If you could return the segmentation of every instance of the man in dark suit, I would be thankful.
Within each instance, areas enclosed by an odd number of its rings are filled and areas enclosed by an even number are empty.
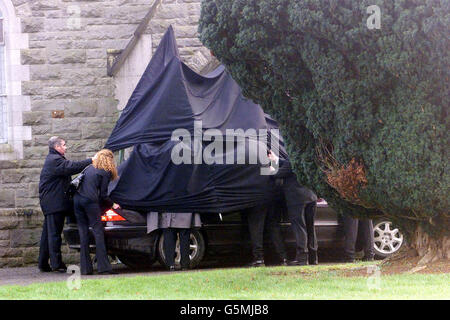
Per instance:
[[[79,173],[87,166],[92,163],[92,158],[77,162],[67,160],[64,156],[66,152],[66,143],[61,137],[51,137],[48,142],[49,148],[49,153],[46,158],[43,168],[40,175],[39,190],[40,205],[45,217],[40,244],[40,248],[38,264],[39,268],[42,272],[48,272],[53,271],[66,272],[66,267],[62,260],[61,249],[61,235],[66,215],[72,214],[73,210],[73,204],[66,193],[71,180],[71,175]]]
[[[279,159],[269,151],[269,157],[272,162],[279,162],[279,167],[278,172],[273,176],[276,180],[276,185],[282,189],[286,203],[289,218],[296,240],[296,255],[295,260],[288,263],[290,265],[299,265],[314,264],[318,264],[317,248],[318,248],[316,235],[314,225],[314,220],[317,204],[317,197],[313,191],[299,184],[296,177],[291,168],[290,161]]]

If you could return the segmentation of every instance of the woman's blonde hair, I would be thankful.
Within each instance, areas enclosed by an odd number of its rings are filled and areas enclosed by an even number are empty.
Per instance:
[[[93,166],[98,169],[103,169],[103,170],[111,172],[111,179],[114,180],[118,178],[118,174],[116,166],[114,159],[114,155],[112,151],[108,149],[103,149],[98,152],[97,153],[95,159],[93,159]]]

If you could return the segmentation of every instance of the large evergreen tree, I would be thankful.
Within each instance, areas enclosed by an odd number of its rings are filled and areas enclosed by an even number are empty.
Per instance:
[[[449,175],[448,170],[449,126],[448,107],[450,102],[449,87],[450,59],[450,1],[444,0],[203,0],[199,30],[201,40],[228,69],[242,88],[245,95],[258,103],[279,122],[288,147],[289,154],[299,181],[314,190],[340,212],[373,217],[382,214],[397,223],[408,236],[409,243],[423,257],[422,262],[448,256],[450,250],[449,229]],[[366,8],[376,4],[381,10],[381,28],[368,28],[377,16]]]

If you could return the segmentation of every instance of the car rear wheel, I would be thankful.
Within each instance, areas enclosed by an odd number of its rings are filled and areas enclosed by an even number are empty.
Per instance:
[[[404,242],[404,238],[398,229],[393,226],[392,222],[388,221],[381,221],[376,223],[374,227],[374,247],[376,256],[381,258],[385,258],[395,253],[400,249]]]
[[[204,256],[206,247],[205,248],[205,243],[203,235],[197,230],[192,230],[190,237],[190,268],[194,268],[198,266]],[[160,263],[164,266],[168,267],[167,264],[164,252],[164,236],[162,232],[158,244],[158,259]],[[181,258],[180,251],[180,246],[179,237],[177,237],[176,247],[175,252],[176,256],[175,257],[175,267],[180,267],[180,262]]]
[[[118,255],[119,260],[128,267],[134,269],[147,269],[151,267],[154,263],[156,259],[152,259],[150,256],[142,254],[140,255]]]

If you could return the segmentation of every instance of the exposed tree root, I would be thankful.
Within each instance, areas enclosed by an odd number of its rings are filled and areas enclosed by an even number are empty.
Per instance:
[[[417,252],[418,256],[422,258],[418,261],[418,266],[425,265],[436,261],[443,260],[448,260],[450,257],[450,237],[444,236],[438,239],[433,238],[423,231],[419,226],[414,235],[412,246]]]
[[[404,245],[397,253],[385,259],[382,264],[394,263],[398,261],[419,257],[417,264],[417,267],[424,266],[428,264],[432,264],[433,262],[450,259],[450,237],[444,236],[436,239],[429,235],[419,226],[414,233],[410,243],[408,245]]]
[[[399,251],[383,260],[382,264],[387,264],[402,260],[408,259],[412,258],[417,257],[417,251],[406,244],[402,246],[402,247]]]

